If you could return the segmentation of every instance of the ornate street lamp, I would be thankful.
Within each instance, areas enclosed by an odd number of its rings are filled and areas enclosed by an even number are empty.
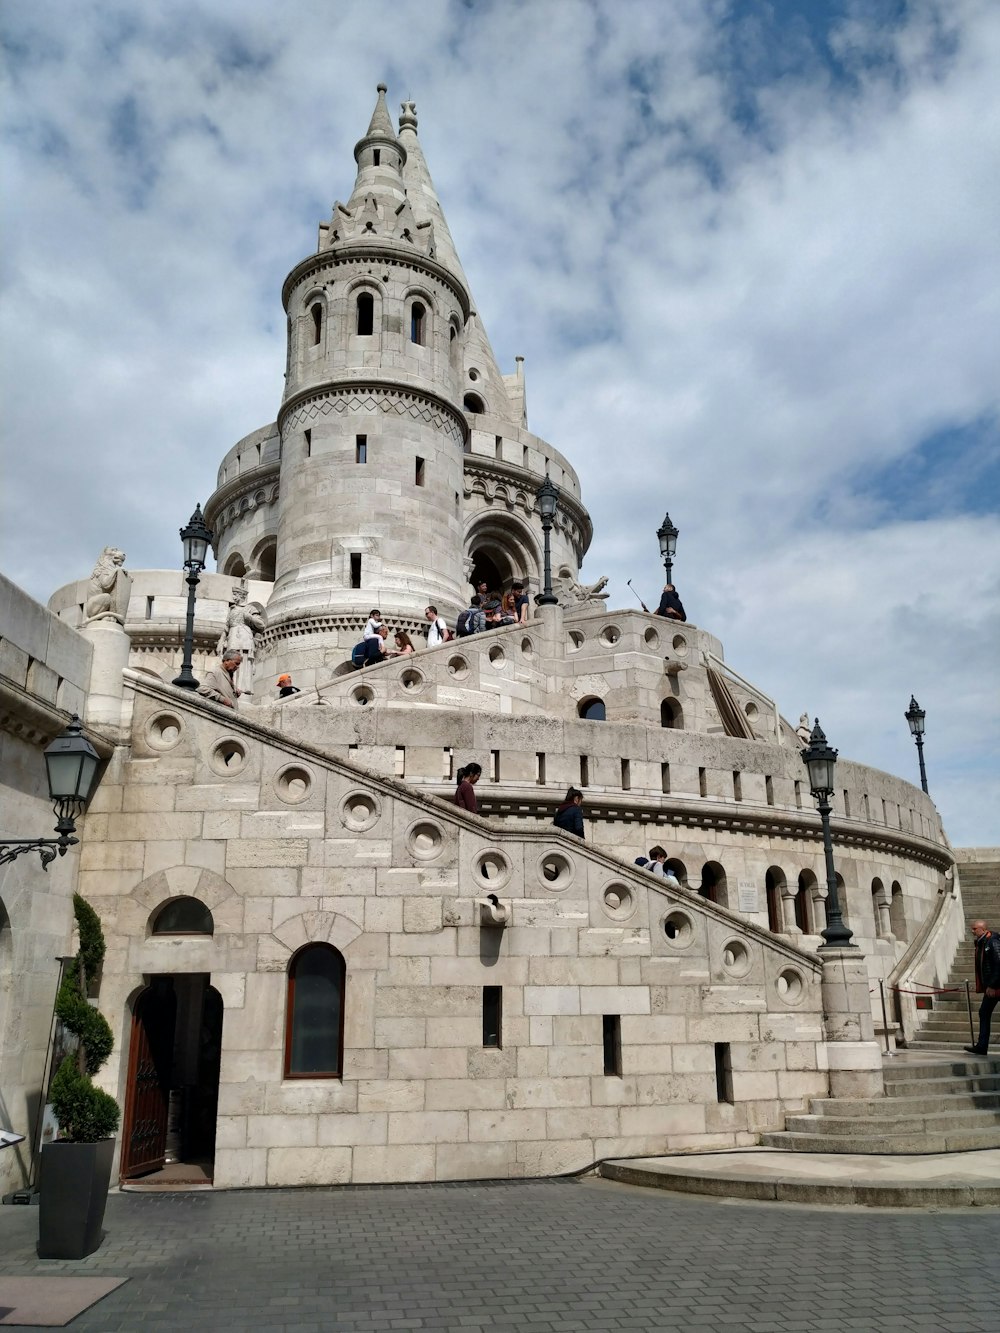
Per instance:
[[[667,584],[672,582],[672,568],[673,558],[676,552],[676,544],[679,531],[671,522],[669,513],[667,513],[661,526],[657,531],[657,535],[662,559],[663,559]]]
[[[921,786],[924,793],[928,795],[928,787],[923,752],[923,737],[925,729],[925,710],[920,708],[912,694],[909,706],[904,715],[908,723],[911,733],[914,737],[918,753]]]
[[[802,759],[808,771],[811,793],[817,801],[821,819],[828,891],[826,903],[826,927],[821,933],[825,943],[820,947],[829,949],[853,947],[852,932],[844,920],[839,900],[830,829],[830,797],[834,789],[834,772],[838,751],[829,745],[817,718],[808,744],[802,752]]]
[[[205,523],[199,503],[187,526],[180,530],[184,553],[184,565],[188,587],[187,613],[182,666],[180,673],[173,681],[174,686],[194,690],[199,684],[192,671],[195,602],[196,590],[201,572],[204,568],[208,549],[213,536]]]
[[[55,829],[59,838],[25,840],[0,838],[0,864],[8,864],[27,851],[37,850],[44,870],[58,855],[63,857],[69,847],[80,841],[75,835],[75,823],[91,795],[100,761],[98,753],[83,735],[79,716],[74,713],[68,727],[44,749],[50,796],[57,819]]]
[[[543,529],[544,547],[544,572],[543,591],[536,601],[538,605],[558,605],[558,598],[552,593],[550,535],[558,505],[559,491],[546,472],[545,478],[537,492],[538,505]]]

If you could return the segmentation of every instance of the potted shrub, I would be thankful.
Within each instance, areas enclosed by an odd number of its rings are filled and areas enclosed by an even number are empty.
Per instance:
[[[94,1086],[91,1077],[106,1063],[113,1046],[113,1035],[105,1018],[88,1001],[88,993],[100,972],[106,948],[99,917],[80,895],[74,895],[74,910],[79,932],[79,953],[67,969],[57,996],[56,1013],[65,1028],[77,1037],[78,1050],[65,1058],[51,1083],[50,1098],[59,1126],[58,1138],[42,1148],[39,1211],[39,1257],[46,1258],[80,1259],[93,1252],[100,1244],[120,1109],[113,1097]]]

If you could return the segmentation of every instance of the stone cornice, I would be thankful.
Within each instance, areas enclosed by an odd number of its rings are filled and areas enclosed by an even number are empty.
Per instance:
[[[215,722],[229,734],[237,733],[283,751],[303,761],[319,763],[328,770],[417,809],[438,821],[481,838],[494,845],[529,844],[543,851],[555,845],[598,865],[607,873],[638,888],[652,890],[667,902],[716,920],[816,974],[822,968],[819,958],[813,953],[775,935],[740,914],[688,890],[673,891],[650,882],[649,873],[573,836],[552,828],[535,829],[506,827],[502,824],[487,824],[482,818],[459,809],[450,798],[444,799],[426,790],[331,755],[314,746],[259,723],[249,721],[246,716],[130,670],[125,684],[137,694],[159,700],[175,711],[193,712]]]
[[[345,241],[328,250],[319,251],[299,262],[286,277],[282,290],[282,303],[286,313],[291,293],[298,284],[324,270],[371,261],[396,267],[404,267],[438,280],[453,293],[461,309],[464,322],[468,320],[471,310],[469,295],[455,274],[437,261],[419,253],[403,242],[395,243],[386,239],[373,243],[371,238],[359,241]]]
[[[359,380],[345,379],[327,380],[298,391],[285,400],[278,413],[277,424],[280,432],[283,428],[284,422],[293,412],[314,401],[367,394],[413,400],[424,403],[452,419],[458,428],[463,443],[469,439],[469,427],[464,413],[448,400],[432,390],[388,378],[367,376]]]
[[[278,641],[332,631],[351,630],[360,636],[368,617],[366,612],[332,612],[325,606],[311,610],[298,608],[283,616],[279,614],[259,636],[260,649],[270,649]],[[426,620],[412,616],[391,614],[389,618],[393,626],[405,630],[411,637],[421,634],[426,627]],[[384,596],[380,602],[383,607],[392,605]],[[379,663],[367,670],[371,670],[390,663]],[[400,665],[398,659],[393,659],[393,665]],[[349,652],[345,647],[345,662]]]
[[[0,676],[0,729],[31,745],[39,747],[46,745],[63,731],[70,721],[71,714],[31,693],[7,677]],[[102,758],[107,758],[114,748],[103,738],[85,725],[84,732]]]
[[[216,537],[228,524],[223,521],[224,512],[231,505],[262,490],[271,492],[265,496],[265,503],[273,503],[277,498],[280,463],[276,460],[258,466],[224,483],[209,498],[204,507],[205,521]],[[255,508],[257,503],[252,503],[250,508]]]

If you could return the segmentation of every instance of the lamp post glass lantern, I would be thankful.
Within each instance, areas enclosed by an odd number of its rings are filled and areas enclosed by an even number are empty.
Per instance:
[[[47,746],[44,752],[50,797],[57,820],[55,830],[60,836],[54,839],[0,839],[0,864],[8,864],[27,851],[37,850],[44,870],[58,856],[64,856],[69,847],[78,843],[75,833],[75,821],[81,813],[93,790],[101,757],[83,734],[80,717],[74,713],[67,728]]]
[[[181,672],[173,681],[174,686],[196,690],[199,683],[192,672],[194,620],[196,588],[206,560],[208,549],[212,540],[212,534],[205,523],[199,503],[186,527],[180,530],[184,556],[184,566],[188,588],[186,624]]]
[[[834,774],[838,751],[829,745],[817,718],[808,744],[802,752],[802,758],[808,772],[811,792],[817,802],[821,820],[827,883],[826,916],[827,924],[822,933],[824,944],[820,947],[830,949],[856,947],[853,942],[853,933],[844,921],[840,902],[834,862],[830,824],[831,805],[829,799],[834,789]]]
[[[558,506],[559,492],[547,473],[537,492],[537,497],[543,532],[544,561],[543,572],[543,590],[537,601],[538,605],[558,605],[558,598],[552,593],[550,535]]]
[[[656,531],[664,566],[667,584],[672,582],[672,568],[673,558],[676,552],[676,544],[679,531],[671,522],[669,513],[666,513],[662,526]]]
[[[925,730],[926,711],[921,708],[911,693],[910,705],[904,715],[917,746],[921,786],[924,793],[928,795],[928,787],[923,752],[923,738]]]

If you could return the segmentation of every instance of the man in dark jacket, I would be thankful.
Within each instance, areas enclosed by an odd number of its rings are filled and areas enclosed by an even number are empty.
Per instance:
[[[992,1014],[1000,999],[1000,938],[986,926],[985,921],[977,920],[970,925],[975,939],[975,965],[976,991],[984,996],[979,1011],[979,1033],[976,1045],[964,1047],[969,1052],[984,1057],[988,1052]]]
[[[687,620],[683,605],[672,583],[666,583],[658,607],[654,614],[683,622]]]
[[[578,789],[570,787],[567,792],[565,800],[558,808],[553,820],[554,825],[563,830],[584,838],[584,825],[582,811],[583,793]]]

